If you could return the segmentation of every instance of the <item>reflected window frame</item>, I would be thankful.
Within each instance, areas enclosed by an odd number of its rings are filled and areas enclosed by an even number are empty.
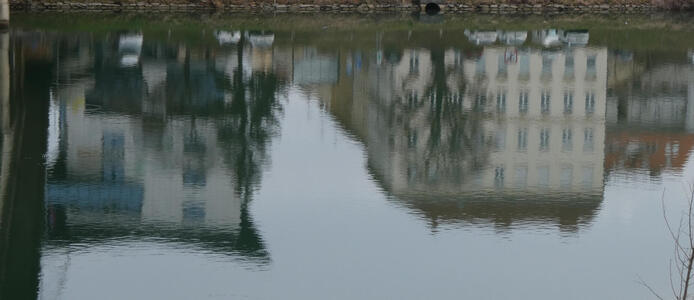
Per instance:
[[[539,149],[541,152],[545,152],[549,151],[550,147],[551,129],[547,127],[544,127],[540,129],[540,142]]]
[[[572,90],[566,90],[564,93],[564,109],[563,111],[565,115],[570,115],[573,113],[574,91]]]
[[[529,108],[529,92],[526,90],[522,90],[519,94],[519,113],[521,114],[525,114],[528,112]]]
[[[572,128],[568,127],[563,129],[562,130],[562,151],[565,152],[569,152],[573,151],[573,132]]]
[[[502,113],[506,113],[507,91],[503,89],[497,92],[496,99],[496,106],[497,112]]]
[[[585,95],[585,112],[586,116],[592,115],[595,111],[595,92],[593,91],[587,91]]]
[[[540,95],[541,99],[540,104],[540,110],[541,114],[546,115],[550,113],[551,111],[551,92],[548,90],[543,90]]]
[[[527,151],[528,133],[528,128],[524,127],[523,128],[519,128],[517,134],[517,151],[520,152],[525,152]]]

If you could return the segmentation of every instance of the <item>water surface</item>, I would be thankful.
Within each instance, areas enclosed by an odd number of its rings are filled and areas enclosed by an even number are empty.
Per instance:
[[[450,16],[296,15],[259,16],[15,14],[12,29],[0,35],[0,94],[2,109],[0,292],[9,299],[644,299],[654,297],[638,282],[641,278],[662,295],[669,296],[668,266],[674,251],[662,214],[678,222],[694,177],[690,154],[694,145],[694,28],[691,16]]]

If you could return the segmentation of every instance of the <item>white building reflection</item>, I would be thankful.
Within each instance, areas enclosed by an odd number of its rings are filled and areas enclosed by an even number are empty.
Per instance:
[[[143,40],[143,36],[140,32],[136,34],[128,34],[120,36],[119,39],[118,50],[121,56],[120,61],[121,66],[126,67],[131,67],[135,66],[139,62]]]
[[[518,185],[531,188],[548,188],[581,191],[585,189],[599,191],[602,186],[602,169],[605,122],[606,65],[607,53],[606,49],[581,48],[558,52],[548,52],[536,50],[518,50],[514,48],[486,47],[480,57],[463,61],[463,68],[466,81],[470,83],[465,95],[462,105],[466,109],[489,115],[483,123],[484,135],[492,141],[493,148],[489,163],[495,168],[483,175],[479,184],[485,188],[511,188],[508,177]]]
[[[59,104],[52,105],[51,117],[61,119],[52,130],[49,158],[54,169],[66,168],[78,185],[54,185],[56,193],[88,193],[87,189],[99,185],[99,193],[110,193],[105,182],[140,200],[118,202],[126,212],[131,208],[144,223],[184,226],[189,224],[240,231],[245,201],[228,155],[237,141],[223,135],[236,133],[235,121],[224,120],[235,113],[230,109],[245,97],[268,97],[267,90],[277,94],[279,84],[293,84],[302,92],[316,96],[335,119],[366,146],[369,169],[378,182],[400,203],[427,216],[434,222],[483,221],[506,225],[516,222],[552,222],[571,230],[590,221],[601,202],[606,170],[638,163],[643,153],[673,153],[671,163],[663,155],[663,167],[682,165],[691,146],[685,139],[653,140],[659,147],[651,148],[648,136],[633,137],[626,131],[610,131],[605,126],[622,124],[694,127],[691,101],[691,75],[681,68],[650,70],[641,83],[678,82],[690,89],[687,96],[665,97],[663,104],[640,92],[628,97],[607,97],[608,77],[617,82],[622,73],[609,77],[608,67],[616,58],[603,47],[587,47],[590,37],[587,31],[548,29],[533,31],[465,31],[466,46],[391,46],[382,44],[380,35],[375,48],[357,47],[339,49],[298,42],[266,32],[216,31],[213,50],[177,45],[166,48],[141,42],[120,43],[115,53],[123,53],[126,44],[140,45],[138,62],[130,68],[107,68],[54,93]],[[77,57],[67,61],[76,68],[92,66],[93,60]],[[72,205],[66,200],[57,194],[51,197],[56,204]],[[261,162],[264,151],[256,151]],[[648,98],[642,102],[637,94]]]
[[[364,142],[368,152],[369,168],[384,188],[407,206],[420,211],[435,223],[444,222],[487,220],[501,224],[554,220],[569,231],[589,220],[602,200],[607,70],[607,48],[573,47],[582,42],[584,32],[574,33],[555,32],[558,44],[562,35],[573,46],[555,50],[486,45],[482,50],[449,48],[444,50],[423,48],[408,49],[392,54],[396,59],[384,64],[368,61],[360,71],[341,73],[339,82],[332,86],[333,91],[320,94],[328,108],[346,128]],[[475,44],[493,43],[501,36],[504,43],[517,44],[526,39],[521,32],[465,32]],[[350,69],[350,55],[340,62]]]
[[[267,253],[249,215],[247,206],[260,179],[260,173],[267,161],[267,145],[274,134],[276,105],[282,74],[269,73],[274,69],[272,40],[266,33],[252,43],[250,34],[242,47],[218,51],[212,56],[197,48],[143,43],[142,35],[120,37],[116,51],[107,47],[90,55],[106,63],[95,64],[93,60],[71,65],[68,75],[92,72],[92,76],[75,79],[71,85],[62,85],[52,91],[50,110],[48,165],[50,172],[46,194],[50,233],[54,240],[108,239],[131,234],[167,238],[190,243],[195,246],[208,247],[229,254],[241,254],[262,263],[267,261]],[[123,53],[139,55],[127,68],[123,68]],[[71,57],[65,61],[80,61]]]

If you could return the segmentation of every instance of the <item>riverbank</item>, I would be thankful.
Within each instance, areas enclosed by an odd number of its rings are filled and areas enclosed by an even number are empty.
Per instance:
[[[191,1],[173,0],[76,1],[48,0],[41,1],[10,1],[11,10],[56,11],[210,11],[247,12],[305,12],[309,13],[320,12],[350,13],[357,12],[407,12],[424,11],[430,8],[434,8],[436,12],[447,13],[477,12],[502,14],[521,13],[529,14],[538,13],[626,13],[655,11],[664,9],[648,1],[639,0],[617,1],[536,1],[525,1],[521,4],[503,0],[495,1],[481,0],[459,1],[441,1],[423,2],[419,5],[406,1],[376,1],[364,2],[347,0],[298,2],[294,1],[256,1],[256,2],[212,0]],[[688,10],[693,7],[689,4],[683,4],[678,8]]]
[[[391,33],[380,38],[382,43],[400,43],[414,35],[421,44],[407,44],[412,47],[421,47],[444,43],[443,46],[465,49],[480,47],[470,43],[464,38],[442,39],[440,35],[464,37],[466,30],[480,30],[487,31],[527,29],[532,30],[542,30],[548,28],[582,29],[590,32],[589,46],[604,46],[612,48],[628,47],[635,50],[669,51],[675,48],[694,49],[694,40],[690,39],[694,25],[694,15],[690,13],[599,14],[505,15],[466,13],[440,15],[433,18],[423,14],[396,13],[350,14],[331,14],[327,13],[299,14],[288,13],[280,14],[263,13],[251,14],[224,14],[205,12],[146,13],[140,11],[132,12],[16,12],[12,14],[13,26],[41,31],[55,27],[75,34],[86,32],[96,36],[103,35],[115,28],[125,32],[141,32],[149,39],[157,39],[170,41],[185,40],[187,44],[218,45],[214,32],[221,30],[241,30],[274,32],[276,43],[313,40],[317,43],[344,48],[373,45],[375,35],[385,32]],[[662,36],[661,31],[669,31],[667,38]]]

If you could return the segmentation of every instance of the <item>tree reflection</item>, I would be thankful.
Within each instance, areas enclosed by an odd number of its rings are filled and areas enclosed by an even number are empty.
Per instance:
[[[228,115],[220,123],[218,134],[219,139],[225,152],[224,160],[229,169],[234,170],[237,191],[244,199],[249,200],[255,186],[260,183],[261,167],[267,160],[267,150],[270,139],[277,131],[278,123],[277,113],[280,108],[276,98],[281,84],[273,73],[253,72],[247,79],[243,73],[243,44],[240,43],[237,50],[237,67],[233,72],[230,89],[232,97]]]
[[[224,162],[228,169],[233,170],[236,192],[243,201],[241,207],[241,224],[238,239],[238,247],[247,250],[257,249],[263,247],[255,232],[252,220],[249,215],[248,206],[255,188],[260,185],[262,166],[267,162],[270,139],[277,133],[278,123],[278,112],[281,108],[276,98],[282,84],[274,74],[263,72],[254,72],[247,78],[243,75],[244,65],[243,57],[244,47],[243,38],[237,48],[237,67],[232,74],[230,90],[232,97],[228,112],[222,120],[218,121],[219,126],[217,135],[224,153]]]
[[[270,141],[277,132],[280,106],[276,97],[283,84],[272,72],[248,71],[247,51],[256,51],[242,38],[234,49],[148,41],[140,33],[122,32],[113,39],[89,41],[93,44],[93,65],[88,64],[67,74],[86,72],[94,75],[72,85],[57,86],[58,143],[56,159],[49,163],[51,170],[47,194],[50,218],[56,221],[49,224],[49,241],[59,244],[88,241],[92,243],[123,236],[157,237],[186,242],[225,253],[257,258],[259,263],[267,261],[268,255],[261,237],[253,222],[249,207],[255,189],[259,186],[263,167],[267,163]],[[80,104],[80,91],[69,93],[74,86],[82,87],[86,102]],[[119,222],[111,223],[92,212],[106,213]],[[98,157],[90,158],[78,153],[99,153]],[[62,61],[74,59],[70,54],[62,54]]]
[[[454,182],[463,182],[486,166],[491,147],[489,141],[485,140],[484,133],[480,116],[464,109],[461,95],[467,87],[467,82],[458,78],[452,79],[458,83],[454,86],[449,86],[449,77],[453,76],[462,71],[457,68],[446,68],[444,48],[437,47],[430,49],[433,72],[432,85],[427,89],[431,99],[430,118],[430,134],[428,144],[428,154],[425,160],[429,168],[435,168],[437,172],[437,178]]]

